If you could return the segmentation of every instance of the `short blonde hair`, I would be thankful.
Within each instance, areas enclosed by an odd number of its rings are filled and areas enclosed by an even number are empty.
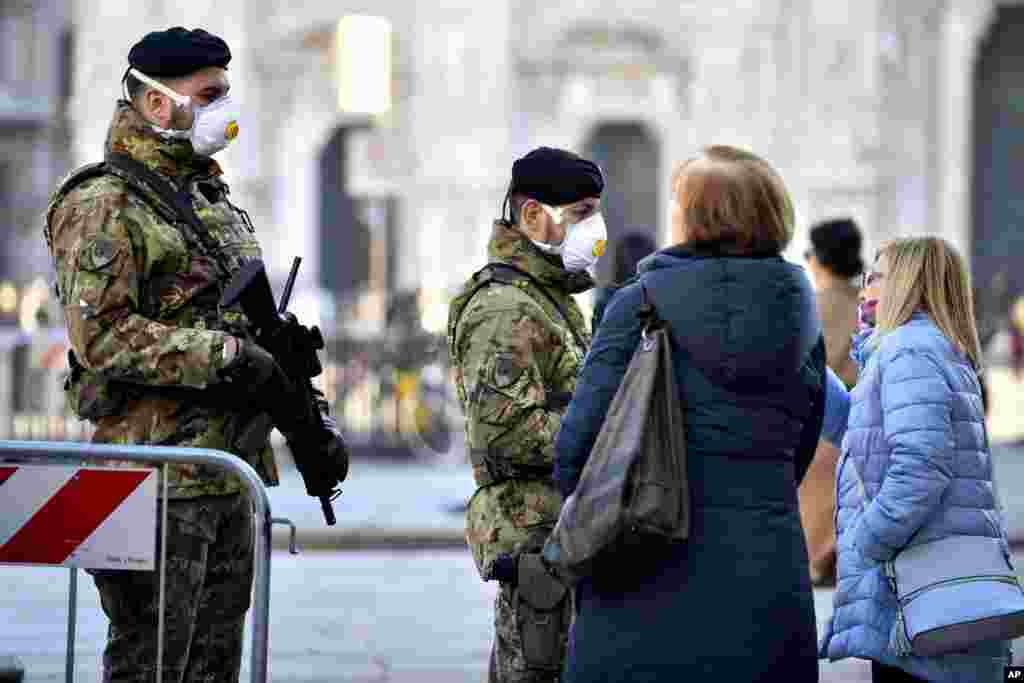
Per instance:
[[[962,258],[955,248],[944,239],[932,236],[899,238],[883,244],[877,252],[876,261],[883,263],[886,269],[883,291],[877,314],[877,333],[883,334],[905,324],[916,310],[924,310],[951,343],[968,359],[977,372],[982,370],[981,355],[969,275]]]
[[[684,243],[709,246],[715,244],[725,252],[740,253],[779,253],[787,247],[793,236],[795,222],[792,201],[780,176],[767,161],[749,152],[728,146],[712,146],[704,149],[700,156],[680,164],[673,173],[673,192],[681,210],[685,231]]]

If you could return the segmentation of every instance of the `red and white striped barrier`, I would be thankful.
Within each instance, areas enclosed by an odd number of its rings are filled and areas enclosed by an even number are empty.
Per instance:
[[[80,467],[74,466],[6,465],[0,462],[0,564],[36,564],[98,569],[153,570],[156,544],[157,469]]]

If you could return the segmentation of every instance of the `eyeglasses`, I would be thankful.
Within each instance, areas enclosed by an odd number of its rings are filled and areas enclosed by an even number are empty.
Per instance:
[[[874,271],[866,271],[862,278],[862,288],[867,288],[885,279],[885,273]]]

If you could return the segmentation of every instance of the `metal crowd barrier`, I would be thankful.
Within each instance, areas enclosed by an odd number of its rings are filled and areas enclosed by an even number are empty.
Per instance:
[[[254,564],[254,595],[252,613],[252,643],[250,673],[252,683],[267,683],[269,605],[269,590],[272,523],[283,523],[292,527],[292,550],[294,554],[294,526],[288,520],[271,518],[269,499],[263,483],[252,466],[235,456],[218,450],[177,447],[149,446],[128,446],[67,442],[21,441],[0,441],[0,463],[103,465],[98,460],[110,459],[163,466],[164,492],[157,497],[166,500],[167,466],[173,464],[201,464],[228,470],[239,476],[249,493],[254,507],[255,523]],[[77,594],[76,569],[72,566],[69,593],[67,681],[72,683],[74,675],[74,650],[76,602]],[[157,683],[162,679],[162,658],[165,558],[161,543],[160,564],[160,611],[158,632]],[[166,537],[166,505],[162,505],[162,536]]]

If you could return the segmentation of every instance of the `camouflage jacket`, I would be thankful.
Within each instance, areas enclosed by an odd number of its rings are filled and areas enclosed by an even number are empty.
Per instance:
[[[472,457],[477,490],[467,506],[466,537],[482,577],[489,580],[495,555],[522,549],[537,551],[556,521],[563,500],[551,477],[554,443],[566,401],[552,401],[553,396],[570,396],[591,335],[572,295],[594,286],[589,275],[564,271],[559,261],[544,254],[514,227],[497,221],[488,249],[489,261],[511,265],[531,275],[535,281],[480,286],[481,272],[474,276],[453,300],[449,312],[448,341],[458,395],[464,410],[467,448],[480,456]],[[489,464],[507,473],[497,481],[488,470]]]
[[[219,309],[220,293],[245,258],[260,257],[261,252],[248,216],[227,200],[228,190],[216,161],[195,156],[188,141],[166,139],[157,134],[126,101],[118,104],[106,140],[106,154],[122,154],[142,163],[188,195],[197,216],[208,232],[201,243],[164,217],[178,214],[155,211],[151,202],[160,202],[156,193],[142,197],[116,172],[85,180],[67,192],[64,182],[50,200],[44,233],[55,266],[57,291],[63,308],[71,347],[83,369],[81,383],[70,385],[69,400],[80,415],[78,400],[102,407],[87,415],[96,425],[94,441],[106,443],[176,445],[232,451],[233,438],[243,421],[244,399],[225,400],[227,386],[218,384],[226,336],[247,336],[248,323],[238,309]],[[169,492],[172,498],[230,494],[241,489],[241,483],[233,476],[197,464],[170,467]],[[268,441],[257,453],[239,454],[254,466],[268,484],[277,484],[277,472]]]

